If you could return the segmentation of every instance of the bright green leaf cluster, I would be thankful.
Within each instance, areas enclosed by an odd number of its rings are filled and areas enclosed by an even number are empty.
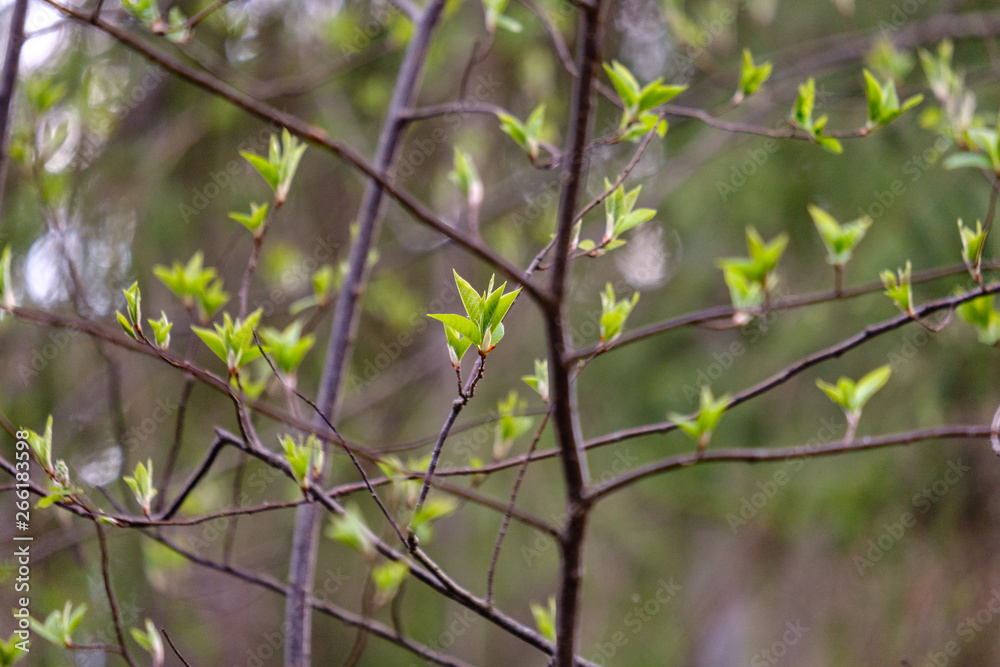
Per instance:
[[[980,342],[987,345],[1000,347],[1000,312],[995,309],[993,296],[983,296],[964,303],[958,306],[957,311],[960,317],[975,328]]]
[[[170,340],[170,334],[173,324],[168,318],[166,314],[161,309],[161,317],[157,320],[147,319],[153,330],[155,345],[159,348],[165,350],[169,348]]]
[[[791,119],[794,124],[808,133],[815,142],[831,153],[838,154],[842,152],[842,145],[836,138],[824,136],[823,132],[828,120],[826,114],[814,120],[813,115],[816,91],[814,78],[810,78],[806,83],[800,85],[798,95],[793,107]]]
[[[771,62],[765,62],[759,65],[755,64],[750,49],[744,49],[742,57],[740,78],[738,90],[734,97],[737,103],[757,92],[762,85],[768,80],[773,70],[773,66]]]
[[[936,55],[922,48],[918,53],[923,71],[936,98],[943,102],[954,97],[961,92],[964,87],[963,77],[954,70],[951,63],[954,50],[951,40],[944,40],[938,46]]]
[[[677,413],[669,413],[666,418],[674,423],[697,443],[699,451],[703,451],[711,441],[713,431],[731,402],[728,394],[715,399],[710,388],[706,383],[701,389],[699,411],[694,419],[689,419],[684,415]]]
[[[767,293],[777,285],[777,276],[773,273],[789,241],[787,234],[782,233],[769,242],[765,242],[754,227],[747,227],[746,234],[749,257],[720,259],[715,263],[723,272],[726,283],[729,288],[734,309],[740,313],[750,312],[762,305]]]
[[[668,123],[652,110],[668,102],[685,90],[687,85],[664,85],[661,77],[644,86],[640,85],[632,73],[624,65],[614,60],[610,65],[605,63],[604,68],[623,106],[623,111],[620,123],[621,138],[630,141],[637,141],[654,129],[657,135],[662,138],[667,133]]]
[[[853,221],[842,225],[831,215],[823,209],[814,205],[809,205],[808,210],[828,252],[827,260],[830,264],[843,267],[851,258],[854,248],[864,237],[868,229],[873,224],[870,216],[864,215]]]
[[[371,575],[376,589],[374,605],[379,608],[389,603],[394,598],[409,572],[409,565],[404,561],[389,561],[373,568]]]
[[[164,644],[152,620],[146,618],[145,627],[145,631],[138,628],[131,628],[131,634],[133,638],[143,650],[150,654],[153,667],[159,667],[163,665],[165,658]]]
[[[17,645],[24,643],[15,633],[8,641],[0,640],[0,667],[8,667],[14,664],[27,655],[28,651],[21,648]]]
[[[242,366],[261,356],[261,352],[254,340],[253,331],[257,328],[263,311],[259,308],[243,319],[232,320],[227,312],[224,316],[223,325],[214,324],[214,331],[202,327],[192,326],[192,329],[203,341],[227,366],[231,375],[235,375]]]
[[[126,308],[127,316],[116,310],[117,320],[126,334],[130,336],[133,340],[141,341],[145,340],[141,326],[141,294],[136,280],[129,288],[123,290],[126,300],[127,310]]]
[[[454,160],[453,169],[448,175],[449,179],[457,185],[471,207],[475,208],[481,206],[484,195],[484,188],[478,171],[470,155],[462,149],[455,147],[454,152]]]
[[[981,259],[984,245],[988,232],[983,229],[981,221],[977,221],[975,231],[964,226],[962,219],[957,220],[961,240],[963,260],[973,278],[978,282],[981,282]]]
[[[600,294],[602,309],[602,313],[599,323],[600,337],[601,343],[609,343],[618,337],[622,332],[625,324],[639,298],[639,293],[635,292],[630,299],[616,300],[614,289],[610,281],[606,286],[604,291]]]
[[[944,163],[945,168],[950,169],[968,167],[988,170],[1000,176],[1000,134],[997,129],[992,129],[984,127],[972,127],[965,131],[966,144],[968,145],[968,150],[949,156]]]
[[[328,538],[342,543],[359,552],[364,558],[370,562],[376,557],[377,553],[372,536],[358,509],[355,505],[349,505],[345,507],[345,513],[333,518],[326,532]]]
[[[235,212],[229,212],[229,218],[240,223],[248,229],[253,234],[255,239],[260,239],[264,232],[268,209],[268,204],[262,204],[250,203],[250,214]]]
[[[294,373],[306,355],[315,343],[315,336],[311,334],[302,335],[303,323],[299,320],[295,320],[282,331],[272,327],[264,327],[261,331],[261,335],[276,366],[287,375]]]
[[[153,472],[152,461],[148,460],[145,466],[141,462],[136,465],[134,476],[128,477],[124,477],[124,480],[132,491],[143,512],[147,517],[150,516],[151,506],[152,499],[156,496],[157,492],[152,480]]]
[[[497,27],[504,29],[512,33],[520,33],[523,29],[522,23],[508,16],[503,14],[510,0],[482,0],[485,12],[485,20],[487,31],[491,34],[495,32]]]
[[[599,247],[589,240],[577,242],[577,247],[593,256],[598,256],[607,251],[613,250],[624,245],[625,241],[621,239],[621,235],[651,220],[656,214],[656,210],[647,208],[634,209],[641,191],[641,185],[626,193],[623,185],[619,185],[604,200],[606,219],[605,231]],[[605,184],[606,190],[611,190],[612,184],[606,179]]]
[[[535,623],[536,627],[541,635],[553,643],[556,638],[556,601],[554,596],[550,596],[547,606],[534,602],[530,602],[530,607]]]
[[[293,474],[300,487],[304,491],[308,491],[313,480],[318,478],[321,474],[325,463],[325,453],[317,438],[311,433],[303,443],[301,435],[296,442],[288,433],[278,437],[284,451],[285,458],[289,463]]]
[[[911,277],[912,273],[911,263],[908,259],[904,269],[898,269],[895,276],[891,270],[883,270],[880,275],[883,284],[885,288],[885,295],[891,298],[901,310],[913,316],[913,303]]]
[[[207,322],[229,299],[229,295],[222,288],[222,280],[218,279],[216,268],[203,268],[203,256],[200,251],[195,253],[185,266],[176,260],[171,268],[160,265],[154,266],[153,271],[157,278],[176,296],[180,299],[188,310],[193,312],[196,307],[202,322]]]
[[[74,609],[73,604],[67,600],[63,609],[51,612],[43,623],[31,617],[30,622],[32,630],[41,637],[58,646],[69,646],[73,645],[72,635],[82,619],[87,610],[87,604],[82,604]]]
[[[868,114],[867,126],[870,128],[888,125],[906,111],[920,104],[923,100],[923,95],[916,95],[908,98],[901,103],[899,99],[894,81],[890,78],[882,86],[872,73],[866,69],[863,72],[866,84],[866,90]]]
[[[500,129],[522,147],[528,154],[533,163],[538,157],[541,144],[540,134],[543,126],[545,113],[545,105],[541,104],[533,110],[524,123],[512,115],[502,112],[497,112],[497,117],[500,123]]]
[[[27,429],[28,435],[26,439],[35,459],[42,467],[50,479],[49,495],[45,496],[37,503],[36,507],[42,509],[70,497],[75,491],[71,484],[68,466],[61,458],[53,463],[52,453],[53,449],[53,419],[50,414],[47,419],[44,432],[40,435],[31,429]]]
[[[530,416],[518,416],[527,409],[527,402],[519,397],[515,390],[511,390],[506,398],[498,402],[497,410],[499,415],[499,420],[496,425],[493,449],[493,461],[501,460],[509,451],[515,440],[523,435],[532,428],[534,421]]]
[[[246,151],[241,151],[241,155],[254,167],[271,187],[275,194],[274,201],[275,207],[279,207],[285,202],[294,176],[302,156],[306,149],[306,145],[290,134],[286,128],[282,132],[280,144],[277,135],[271,135],[268,158]]]
[[[467,317],[456,314],[431,314],[427,316],[441,321],[444,325],[451,364],[458,369],[462,358],[469,347],[475,344],[481,356],[485,356],[504,336],[503,319],[519,293],[520,288],[504,295],[505,282],[494,290],[495,276],[491,276],[488,288],[481,295],[454,270],[455,280]]]
[[[892,370],[888,364],[870,372],[856,382],[844,377],[838,378],[836,386],[820,380],[816,381],[817,386],[826,393],[833,402],[840,406],[852,421],[856,423],[864,407],[871,397],[883,387],[891,376]]]
[[[521,379],[539,394],[539,395],[544,402],[548,403],[549,399],[549,389],[548,360],[534,360],[534,375],[524,376]]]

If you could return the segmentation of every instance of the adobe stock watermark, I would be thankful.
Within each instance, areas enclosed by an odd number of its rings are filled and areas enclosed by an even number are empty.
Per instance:
[[[722,201],[727,203],[728,198],[744,186],[751,178],[755,176],[767,161],[771,155],[778,151],[780,146],[777,140],[773,138],[767,138],[760,147],[743,148],[747,158],[736,164],[731,165],[727,180],[720,179],[716,181],[716,188]]]
[[[201,186],[194,188],[190,200],[179,203],[179,212],[184,222],[188,223],[208,208],[209,204],[235,183],[237,177],[248,175],[254,168],[242,157],[231,159],[220,169],[209,174],[208,181]],[[265,153],[270,143],[271,136],[279,134],[283,128],[280,124],[271,121],[237,146],[237,155],[241,152]]]
[[[639,462],[639,458],[632,455],[628,447],[624,447],[616,452],[611,464],[598,476],[592,478],[592,483],[596,485],[605,483],[631,469]],[[555,542],[549,534],[536,531],[534,540],[529,544],[522,544],[520,550],[527,566],[532,566],[538,558],[555,548]],[[561,525],[565,520],[564,516],[557,514],[552,514],[551,519],[555,526]]]
[[[695,378],[694,384],[685,384],[682,388],[685,397],[691,406],[698,402],[702,386],[710,387],[730,369],[734,363],[748,351],[750,345],[754,344],[764,337],[771,329],[771,325],[778,318],[777,309],[770,308],[765,312],[740,328],[740,333],[745,341],[734,341],[723,351],[712,354],[713,361],[706,367],[698,371]],[[770,302],[772,306],[776,305],[780,307],[786,303],[787,289],[779,286],[770,296]]]
[[[452,613],[443,630],[432,640],[425,645],[433,651],[438,652],[446,651],[452,647],[461,636],[465,635],[480,619],[479,615],[466,608]],[[418,667],[422,664],[427,665],[436,664],[428,661],[421,663],[411,662],[408,667]]]
[[[283,625],[279,630],[264,633],[261,637],[263,641],[254,648],[248,648],[245,655],[246,660],[241,664],[234,664],[233,667],[261,667],[270,663],[277,656],[281,655],[287,634],[287,626]],[[335,570],[328,568],[325,573],[323,581],[313,593],[313,600],[322,603],[329,602],[334,595],[350,580],[350,575],[345,575],[339,567]]]
[[[59,329],[48,332],[47,341],[42,346],[33,348],[30,359],[23,360],[18,364],[17,371],[19,377],[24,384],[35,378],[49,366],[69,345],[78,332],[71,329]]]
[[[991,596],[975,614],[970,614],[956,626],[955,634],[957,638],[946,641],[939,649],[928,652],[925,660],[918,667],[949,667],[960,663],[952,660],[961,654],[963,646],[970,644],[978,635],[990,627],[1000,613],[1000,587],[993,587],[990,592]]]
[[[884,190],[872,190],[872,199],[867,206],[859,206],[857,212],[859,216],[868,215],[874,220],[881,218],[889,209],[905,195],[909,188],[929,170],[953,144],[953,140],[947,137],[939,136],[930,147],[919,153],[912,156],[902,164],[901,169],[902,174],[908,177],[908,181],[901,178],[894,179]]]
[[[806,456],[785,460],[785,467],[774,472],[768,480],[756,482],[757,491],[741,497],[737,511],[728,513],[725,519],[734,535],[751,521],[789,484],[792,478],[789,472],[796,473],[803,469]],[[821,448],[825,444],[834,441],[846,431],[846,423],[841,423],[831,418],[822,418],[816,435],[807,442],[807,452]]]
[[[637,635],[652,622],[655,617],[682,591],[682,586],[674,581],[673,577],[658,580],[658,587],[655,592],[644,600],[636,603],[630,611],[626,613],[622,620],[622,628],[615,631],[605,640],[599,641],[594,644],[594,650],[589,659],[592,663],[604,665],[613,658]]]
[[[787,654],[790,648],[798,644],[804,635],[809,632],[810,628],[804,625],[801,620],[786,622],[784,631],[779,639],[775,641],[768,647],[755,654],[750,661],[751,667],[769,667],[779,664]]]
[[[852,559],[859,576],[864,577],[866,573],[902,540],[907,531],[916,525],[916,514],[908,511],[902,513],[897,521],[883,524],[883,532],[875,538],[868,540],[866,552],[862,555],[854,555]],[[943,475],[911,498],[911,504],[917,510],[917,514],[925,514],[944,497],[947,492],[956,485],[971,468],[963,464],[960,460],[948,461],[948,469]]]

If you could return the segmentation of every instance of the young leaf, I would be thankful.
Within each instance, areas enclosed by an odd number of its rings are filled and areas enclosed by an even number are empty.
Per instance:
[[[515,440],[529,431],[535,421],[530,416],[518,416],[517,413],[522,412],[527,408],[527,402],[519,398],[517,391],[511,390],[506,399],[499,401],[497,408],[500,418],[495,428],[495,435],[493,449],[493,461],[501,460],[509,451]]]
[[[246,227],[253,234],[255,238],[259,238],[263,234],[268,208],[268,204],[262,204],[250,203],[250,215],[237,212],[231,212],[228,214],[230,218]]]
[[[477,169],[470,156],[464,150],[454,147],[454,162],[453,169],[448,175],[449,179],[457,185],[467,200],[470,207],[478,207],[482,204],[484,193],[483,185]]]
[[[29,429],[27,441],[36,460],[46,471],[53,471],[54,467],[52,461],[52,441],[53,419],[52,415],[49,415],[46,422],[45,430],[41,436]]]
[[[167,317],[165,312],[161,311],[161,318],[157,320],[147,319],[154,333],[154,340],[157,347],[164,350],[168,349],[170,342],[170,334],[173,324]]]
[[[736,94],[737,102],[754,94],[769,78],[772,72],[773,66],[771,62],[765,62],[760,65],[755,64],[751,53],[749,49],[744,49],[742,59],[740,79],[738,92]]]
[[[549,399],[548,360],[540,360],[536,359],[534,362],[535,375],[527,376],[522,376],[522,380],[538,393],[542,400],[547,403]]]
[[[1000,346],[1000,314],[994,306],[994,300],[992,296],[983,296],[964,303],[958,306],[957,311],[960,317],[976,329],[979,341],[985,345]]]
[[[404,561],[389,561],[372,569],[372,579],[376,588],[374,603],[376,607],[382,607],[394,598],[409,572],[409,565]]]
[[[302,335],[303,323],[299,320],[295,320],[282,331],[271,327],[265,327],[261,329],[261,338],[266,344],[277,367],[287,375],[293,374],[302,362],[305,356],[315,343],[315,336],[311,334]]]
[[[964,226],[962,219],[958,219],[958,224],[962,247],[963,260],[972,276],[977,282],[981,282],[981,259],[983,247],[987,234],[983,229],[981,221],[977,221],[975,231]]]
[[[165,657],[164,646],[159,633],[151,619],[146,619],[145,627],[145,631],[135,628],[131,628],[131,634],[133,638],[144,650],[150,654],[153,667],[161,667],[164,663]]]
[[[312,483],[322,472],[325,462],[325,453],[317,438],[313,434],[309,434],[304,444],[300,435],[297,442],[289,435],[278,436],[284,452],[285,458],[289,463],[294,477],[303,491],[308,491]]]
[[[850,260],[855,246],[862,240],[872,223],[871,216],[864,215],[854,221],[841,225],[826,211],[816,205],[809,205],[808,210],[828,252],[827,262],[833,265],[842,266]]]
[[[373,560],[377,554],[369,531],[356,506],[350,505],[345,508],[345,513],[334,517],[325,533],[328,538],[342,543],[358,551],[367,560]]]
[[[554,596],[550,596],[547,607],[531,601],[530,607],[535,623],[536,627],[541,635],[553,643],[556,639],[556,601]]]
[[[870,372],[856,382],[844,377],[839,378],[836,385],[829,384],[821,380],[816,381],[817,386],[826,393],[831,400],[842,408],[852,421],[856,423],[864,407],[874,394],[886,384],[891,375],[892,369],[888,364]]]
[[[678,413],[669,413],[666,418],[673,422],[697,443],[698,451],[704,451],[710,442],[714,429],[731,402],[729,395],[724,395],[716,399],[713,395],[709,386],[705,384],[701,388],[699,411],[693,420]]]
[[[880,275],[883,284],[885,288],[885,295],[891,298],[899,309],[913,316],[913,306],[911,276],[912,270],[911,263],[908,259],[904,269],[899,269],[895,275],[889,270],[883,270]]]
[[[618,337],[621,333],[625,323],[639,298],[639,293],[635,292],[631,298],[617,301],[612,283],[608,282],[605,289],[601,294],[602,313],[599,323],[601,343],[609,343]]]
[[[152,477],[152,464],[151,460],[147,460],[147,464],[144,466],[141,462],[137,464],[134,475],[130,477],[124,477],[124,480],[132,491],[143,512],[147,517],[150,516],[151,506],[152,499],[156,496],[157,492],[153,484]]]

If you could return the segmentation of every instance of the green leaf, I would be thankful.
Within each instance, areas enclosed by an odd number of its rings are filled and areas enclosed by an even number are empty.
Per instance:
[[[729,405],[730,401],[729,395],[724,395],[716,399],[712,393],[710,387],[706,384],[701,387],[699,411],[693,420],[678,413],[669,413],[666,418],[674,423],[697,443],[699,450],[703,450],[709,443],[715,428]]]
[[[640,95],[640,87],[637,80],[627,68],[617,61],[612,61],[612,65],[604,64],[604,69],[611,83],[623,104],[627,108],[636,106]]]
[[[540,360],[536,359],[534,362],[535,375],[527,376],[522,376],[522,380],[538,393],[542,400],[547,403],[549,399],[549,389],[548,366],[547,360]]]
[[[882,117],[883,113],[883,92],[881,87],[874,75],[865,68],[862,73],[865,79],[868,115],[868,121],[869,125],[877,125]]]
[[[988,156],[980,153],[963,152],[951,155],[946,158],[943,163],[944,168],[950,170],[961,168],[971,168],[992,170],[993,167]]]
[[[994,308],[994,300],[992,296],[984,296],[966,302],[957,307],[957,311],[960,317],[976,329],[979,341],[985,345],[1000,346],[1000,313]]]
[[[769,78],[772,72],[773,66],[771,62],[765,62],[759,66],[755,64],[751,53],[749,49],[744,49],[743,53],[740,78],[738,95],[744,97],[748,97],[754,94]]]
[[[618,337],[621,333],[625,323],[639,298],[639,293],[635,292],[631,298],[617,301],[612,284],[608,282],[605,289],[601,294],[602,314],[599,323],[601,343],[609,343]]]
[[[134,640],[147,652],[151,655],[152,663],[154,667],[158,667],[163,665],[165,657],[164,646],[159,634],[152,620],[146,618],[145,631],[135,628],[131,628],[131,634]]]
[[[169,349],[170,339],[170,334],[173,324],[166,315],[165,312],[161,311],[161,318],[157,320],[147,319],[154,333],[154,340],[157,347],[164,350]],[[121,316],[119,312],[119,321],[121,321]]]
[[[815,82],[813,78],[809,78],[804,84],[800,84],[798,91],[798,95],[794,104],[792,117],[794,122],[808,131],[812,129],[814,124],[812,118],[815,100]]]
[[[47,471],[53,471],[54,467],[52,461],[52,444],[53,418],[51,414],[47,418],[44,432],[41,436],[28,428],[28,436],[27,441],[34,455],[37,462]]]
[[[116,311],[116,318],[126,335],[135,340],[140,340],[139,335],[134,330],[127,317],[119,311]]]
[[[393,599],[409,573],[409,565],[404,561],[389,561],[372,569],[372,579],[376,587],[375,606],[382,607]]]
[[[136,499],[146,516],[150,516],[151,503],[152,499],[158,494],[153,484],[152,477],[152,464],[151,460],[147,460],[147,464],[143,465],[140,461],[136,466],[134,475],[130,477],[124,477],[124,480],[132,491]]]
[[[484,305],[483,300],[470,283],[460,276],[457,271],[453,270],[455,280],[463,306],[470,320],[477,325],[482,322],[482,316]]]
[[[367,560],[373,559],[377,554],[369,531],[359,511],[355,505],[348,505],[345,509],[345,514],[333,517],[325,535],[330,539],[340,542],[357,551]]]
[[[662,79],[657,79],[644,87],[641,92],[637,104],[638,112],[648,111],[668,102],[688,88],[688,85],[666,85],[662,84]]]
[[[537,628],[540,634],[551,642],[556,641],[556,601],[554,596],[550,596],[547,607],[534,602],[530,602],[530,608]]]
[[[838,405],[850,416],[855,420],[859,417],[865,405],[886,383],[891,375],[892,370],[890,366],[886,365],[872,371],[856,382],[844,377],[839,378],[836,386],[817,379],[816,384],[832,401]]]
[[[445,314],[430,314],[427,316],[442,322],[445,326],[450,328],[473,342],[478,346],[482,343],[482,334],[478,326],[469,319],[460,315],[447,313]]]
[[[855,392],[855,409],[860,411],[872,396],[886,384],[891,375],[892,371],[891,366],[885,365],[870,372],[857,381]]]
[[[457,185],[471,206],[479,206],[483,199],[483,185],[477,169],[470,156],[464,151],[455,146],[453,169],[448,175],[449,179]]]
[[[302,335],[303,323],[299,320],[295,320],[282,331],[271,327],[265,327],[261,329],[261,337],[266,344],[275,363],[287,376],[295,372],[302,362],[305,356],[315,344],[315,336],[311,334]]]
[[[815,205],[809,205],[808,210],[828,252],[827,260],[830,264],[842,266],[850,260],[855,246],[862,240],[872,223],[871,216],[865,215],[849,223],[842,225],[835,220],[828,212]]]
[[[423,504],[415,514],[411,523],[411,527],[420,541],[426,543],[433,537],[432,523],[453,513],[458,509],[458,502],[451,498],[439,497],[431,497]]]
[[[263,234],[268,208],[268,203],[261,204],[251,203],[251,209],[249,215],[237,212],[229,212],[229,217],[243,225],[253,234],[255,238],[259,238]]]
[[[912,307],[913,302],[912,295],[911,275],[912,271],[911,263],[908,259],[904,269],[897,270],[897,275],[895,275],[889,270],[882,271],[880,275],[882,281],[885,288],[885,295],[890,297],[902,311],[913,314]]]
[[[279,177],[278,170],[265,158],[256,154],[246,151],[241,151],[240,155],[252,165],[264,179],[273,190],[277,190],[279,183]]]

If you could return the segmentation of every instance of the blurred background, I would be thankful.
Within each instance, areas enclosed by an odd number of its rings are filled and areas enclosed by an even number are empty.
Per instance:
[[[607,665],[1000,665],[999,466],[986,441],[944,441],[802,462],[705,465],[643,481],[600,504],[590,525],[581,650],[584,657]],[[614,252],[573,265],[571,306],[575,344],[596,343],[601,289],[610,281],[621,298],[640,292],[628,329],[730,301],[716,258],[745,255],[745,228],[791,238],[779,268],[779,295],[829,290],[834,276],[806,207],[817,203],[843,222],[868,211],[875,221],[847,268],[846,285],[876,282],[880,271],[912,262],[915,270],[961,263],[955,220],[985,217],[990,185],[972,170],[945,171],[939,162],[951,144],[926,127],[933,101],[915,48],[936,49],[943,17],[994,10],[994,3],[952,1],[622,0],[607,9],[603,59],[622,61],[641,79],[691,84],[676,103],[710,110],[727,103],[736,87],[742,48],[776,64],[771,82],[725,118],[784,128],[799,83],[815,76],[818,108],[834,131],[859,129],[866,120],[862,66],[896,80],[902,97],[924,92],[926,102],[872,137],[846,141],[841,156],[804,142],[731,134],[675,117],[664,141],[653,140],[629,181],[658,216]],[[113,331],[122,289],[138,279],[148,316],[163,310],[175,321],[172,349],[183,352],[193,337],[185,310],[151,272],[201,251],[234,296],[252,246],[250,235],[226,216],[270,195],[238,151],[264,152],[274,128],[172,76],[95,30],[63,21],[46,5],[32,1],[8,168],[0,242],[13,248],[15,288],[24,307],[94,320]],[[153,37],[109,2],[107,15],[166,51],[372,155],[411,25],[389,2],[235,0],[203,21],[184,45]],[[90,339],[9,319],[0,324],[0,408],[15,424],[39,430],[54,415],[56,453],[96,503],[108,506],[98,487],[137,513],[121,476],[149,457],[160,471],[171,445],[184,377],[164,364]],[[454,397],[455,382],[440,327],[424,314],[459,310],[451,269],[482,286],[491,270],[388,204],[339,426],[344,435],[379,451],[436,435]],[[712,446],[765,447],[836,441],[844,436],[844,416],[814,384],[892,364],[893,377],[863,413],[859,436],[953,423],[989,424],[998,402],[998,352],[957,319],[940,333],[905,326],[725,414]],[[878,289],[868,296],[770,315],[743,329],[682,328],[597,358],[578,379],[583,431],[587,438],[696,410],[698,385],[708,381],[716,395],[739,391],[804,356],[898,313]],[[192,564],[130,531],[110,531],[115,583],[129,626],[153,618],[195,665],[280,665],[284,599]],[[448,178],[455,145],[469,152],[486,185],[480,225],[487,244],[523,267],[550,238],[558,199],[558,172],[534,168],[491,116],[467,114],[413,123],[395,171],[398,182],[455,226],[465,225],[461,193]],[[293,321],[288,306],[311,293],[310,275],[344,259],[364,180],[337,158],[311,147],[305,154],[289,198],[273,220],[250,296],[273,327]],[[469,72],[468,99],[497,103],[521,119],[544,101],[547,140],[563,146],[571,85],[536,10],[573,46],[574,11],[562,1],[511,2],[505,13],[523,25],[521,33],[499,31],[487,55]],[[53,509],[34,512],[33,614],[40,619],[69,600],[90,605],[77,636],[105,642],[113,637],[92,526]],[[543,665],[542,655],[412,581],[399,602],[406,628],[416,639],[480,665]],[[520,379],[545,352],[541,318],[523,297],[460,425],[495,416],[497,403],[516,390],[538,424],[542,402]],[[556,591],[558,558],[553,542],[515,521],[498,563],[497,605],[524,621]],[[455,100],[468,59],[487,39],[480,2],[451,2],[432,46],[419,98],[422,105]],[[480,595],[501,516],[470,503],[437,524],[427,550],[459,581]],[[242,519],[235,534],[234,562],[285,579],[294,509]],[[985,36],[955,35],[955,60],[989,125],[996,118],[1000,15],[976,24]],[[343,545],[323,539],[316,574],[316,595],[357,610],[368,574],[363,559]],[[187,411],[176,481],[201,459],[217,426],[237,428],[229,402],[196,384]],[[694,445],[678,431],[592,450],[591,476],[605,479]],[[517,506],[558,523],[563,509],[561,471],[552,459],[531,466]],[[237,457],[227,451],[183,511],[192,516],[229,505]],[[446,445],[442,467],[490,459],[495,433],[489,422],[455,432]],[[631,143],[592,150],[585,200],[598,195],[635,154]],[[327,617],[315,615],[315,663],[339,665],[356,633]],[[251,461],[243,485],[253,504],[297,498],[296,485]],[[27,665],[112,665],[118,658],[66,651],[35,641]],[[176,541],[218,560],[226,522],[171,530]],[[299,389],[314,396],[330,321],[329,311],[315,319],[318,342],[300,371]],[[411,654],[373,637],[360,665],[421,665]],[[972,282],[962,275],[915,287],[916,301],[944,296]],[[479,491],[505,500],[516,476],[513,470],[488,476]],[[0,563],[0,608],[14,607],[11,559]],[[617,127],[618,110],[602,100],[595,127],[602,134]],[[261,438],[276,449],[283,426],[260,418]],[[196,362],[222,376],[225,368],[198,342]],[[356,473],[337,455],[332,482],[355,481]],[[600,237],[603,212],[587,217],[583,236]],[[371,526],[380,525],[370,500],[356,497]],[[14,516],[10,494],[0,494],[2,516]],[[264,398],[284,408],[285,398],[273,388]],[[189,17],[205,3],[177,2]],[[531,431],[516,441],[513,454],[527,449]],[[81,269],[75,279],[66,270],[67,256]],[[879,36],[908,42],[894,51]],[[549,429],[538,447],[554,446]]]

